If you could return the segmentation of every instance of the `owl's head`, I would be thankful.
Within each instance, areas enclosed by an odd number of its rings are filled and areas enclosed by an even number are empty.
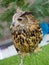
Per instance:
[[[17,8],[16,12],[13,16],[12,21],[10,28],[10,30],[15,29],[17,25],[21,24],[20,23],[23,19],[24,18],[20,16],[26,12],[23,11],[19,8]]]
[[[28,22],[28,16],[27,18],[28,14],[31,14],[31,12],[27,12],[23,11],[19,8],[15,11],[17,12],[13,15],[12,22],[10,28],[10,30],[16,30],[16,26],[20,25],[21,26],[22,26]]]

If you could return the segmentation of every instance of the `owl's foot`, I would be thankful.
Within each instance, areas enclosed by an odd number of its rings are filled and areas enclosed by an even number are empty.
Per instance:
[[[20,65],[23,65],[23,63],[20,63]]]
[[[23,65],[23,61],[24,57],[22,54],[20,57],[21,58],[20,65]]]
[[[41,49],[43,48],[38,47],[33,51],[36,53],[43,50]]]

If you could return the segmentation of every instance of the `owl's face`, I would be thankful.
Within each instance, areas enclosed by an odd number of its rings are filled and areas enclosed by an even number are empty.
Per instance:
[[[23,14],[21,13],[16,14],[18,13],[14,14],[14,15],[12,19],[12,24],[11,22],[10,30],[14,30],[12,31],[16,30],[16,28],[18,25],[23,26],[25,22],[25,24],[26,24],[28,20],[27,17],[23,16],[20,16]]]
[[[10,28],[11,30],[17,26],[19,24],[18,20],[19,16],[18,18],[17,14],[14,14],[13,19],[12,17],[12,22]]]

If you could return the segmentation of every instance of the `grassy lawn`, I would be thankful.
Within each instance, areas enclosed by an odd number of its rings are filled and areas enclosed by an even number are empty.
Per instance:
[[[29,56],[25,56],[24,59],[24,65],[49,65],[49,45],[47,45],[41,48],[44,49],[42,51],[35,54],[36,53],[31,53],[31,55]],[[1,60],[0,61],[0,65],[19,65],[20,61],[20,56],[18,55],[11,57],[7,59]]]

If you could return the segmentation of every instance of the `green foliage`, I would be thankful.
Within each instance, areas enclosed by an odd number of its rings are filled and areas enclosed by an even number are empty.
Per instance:
[[[3,29],[4,28],[1,24],[0,27],[0,29]]]
[[[20,7],[22,7],[25,3],[25,1],[23,0],[16,0],[16,5]]]
[[[15,0],[2,0],[1,5],[4,7],[8,7],[9,3],[17,1]]]
[[[11,7],[13,8],[9,9],[2,15],[1,20],[3,21],[7,20],[5,21],[10,22],[12,19],[12,17],[15,11],[15,8]]]
[[[42,47],[42,51],[41,51],[37,53],[31,53],[31,55],[29,56],[25,56],[23,61],[24,63],[24,65],[49,65],[49,45],[45,45],[47,46]],[[7,65],[5,64],[10,65],[19,65],[20,61],[20,56],[18,55],[14,56],[3,60],[0,60],[0,65]]]
[[[29,4],[27,4],[29,3],[25,4],[20,8],[24,11],[30,11]]]
[[[42,18],[48,16],[49,16],[49,4],[48,0],[36,0],[35,3],[30,6],[30,11],[32,11],[34,16],[38,18]]]
[[[3,32],[2,34],[1,30],[5,28],[0,24],[0,37],[1,39],[3,36]]]
[[[0,31],[0,38],[4,37],[3,36],[3,35]]]
[[[6,11],[5,12],[1,17],[0,19],[3,21],[5,21],[10,22],[12,19],[12,17],[16,10],[16,6],[18,6],[22,8],[23,6],[24,5],[25,5],[24,8],[26,6],[24,1],[25,0],[4,0],[2,1],[3,5],[3,6],[8,7],[8,4],[13,3],[11,8],[10,8]]]
[[[8,4],[13,3],[11,8],[4,13],[1,18],[2,21],[6,21],[5,20],[9,22],[12,20],[12,17],[15,12],[16,8],[16,6],[19,6],[22,10],[27,11],[32,11],[33,12],[33,16],[34,16],[39,19],[41,20],[42,19],[47,16],[49,16],[49,4],[48,0],[36,0],[30,7],[28,3],[27,5],[25,2],[25,0],[4,0],[1,2],[5,4],[2,6],[6,5],[4,6],[8,6]]]

